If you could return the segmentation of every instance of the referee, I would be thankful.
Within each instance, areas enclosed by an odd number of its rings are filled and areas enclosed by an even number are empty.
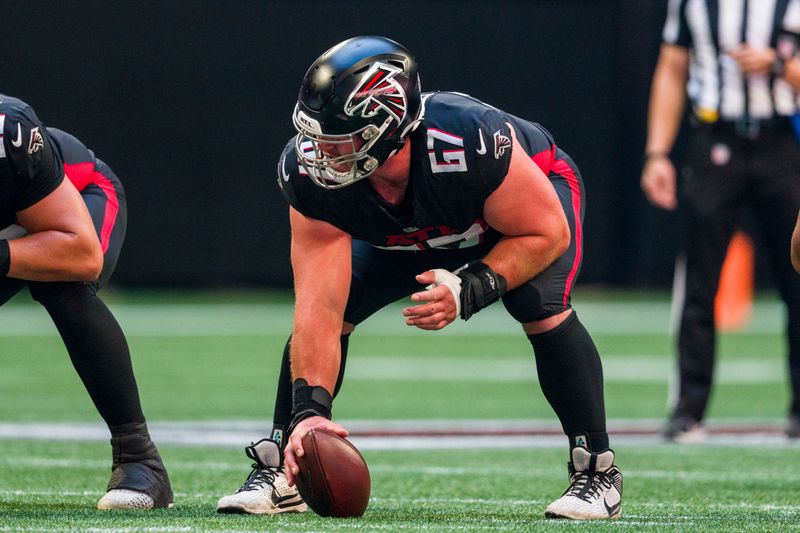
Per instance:
[[[682,294],[678,344],[679,382],[677,398],[663,433],[667,439],[683,442],[701,439],[705,434],[702,424],[710,393],[715,355],[714,300],[727,247],[744,207],[753,207],[787,313],[789,364],[792,394],[787,436],[800,438],[800,277],[794,272],[787,250],[800,206],[800,149],[791,118],[798,113],[798,90],[800,86],[800,59],[796,58],[800,39],[800,0],[669,0],[661,50],[652,82],[645,161],[640,184],[650,203],[670,211],[678,206],[676,171],[669,156],[682,119],[687,93],[691,104],[691,132],[686,168],[681,172],[680,211],[686,230],[685,265],[676,276],[676,296]]]

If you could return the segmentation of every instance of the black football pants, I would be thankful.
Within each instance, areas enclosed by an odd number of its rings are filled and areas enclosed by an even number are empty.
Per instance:
[[[684,224],[686,271],[684,283],[685,300],[681,311],[678,342],[679,390],[673,416],[687,416],[700,421],[705,415],[711,388],[715,356],[714,302],[728,245],[743,209],[752,206],[781,296],[787,307],[787,332],[789,348],[789,368],[792,396],[790,412],[800,415],[800,278],[790,265],[789,242],[800,205],[800,149],[788,122],[760,132],[756,139],[743,138],[727,125],[699,126],[692,133],[687,165],[683,172],[680,205],[682,220]]]

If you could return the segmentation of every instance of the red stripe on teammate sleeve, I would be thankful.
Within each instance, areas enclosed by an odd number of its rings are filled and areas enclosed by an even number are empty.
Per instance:
[[[566,280],[563,298],[563,305],[566,306],[571,289],[571,287],[581,261],[582,253],[582,227],[580,215],[581,209],[581,205],[580,186],[577,178],[573,170],[565,160],[556,160],[551,167],[551,171],[563,176],[566,180],[570,188],[571,194],[571,200],[575,225],[575,255],[572,266]]]
[[[64,169],[67,176],[79,192],[82,191],[90,184],[95,184],[105,193],[106,201],[102,225],[100,229],[100,240],[103,253],[107,251],[109,244],[110,236],[114,227],[119,209],[119,202],[116,191],[112,182],[103,174],[95,170],[93,162],[85,162],[74,164],[64,164]]]

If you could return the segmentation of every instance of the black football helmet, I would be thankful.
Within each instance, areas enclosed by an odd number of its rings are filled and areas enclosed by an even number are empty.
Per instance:
[[[369,176],[389,157],[402,147],[408,135],[418,123],[421,108],[419,79],[416,61],[407,49],[388,38],[376,36],[362,36],[345,40],[322,54],[311,66],[304,77],[293,116],[294,127],[300,132],[296,139],[297,158],[317,185],[327,188],[339,188]]]

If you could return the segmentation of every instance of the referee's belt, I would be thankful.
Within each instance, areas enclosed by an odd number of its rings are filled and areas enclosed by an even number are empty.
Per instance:
[[[790,117],[786,116],[775,116],[765,119],[761,119],[750,117],[742,117],[738,119],[722,119],[712,122],[703,121],[694,116],[694,122],[697,127],[708,128],[716,132],[722,132],[732,134],[743,139],[752,140],[756,139],[763,134],[769,132],[776,132],[791,131],[791,126]]]

